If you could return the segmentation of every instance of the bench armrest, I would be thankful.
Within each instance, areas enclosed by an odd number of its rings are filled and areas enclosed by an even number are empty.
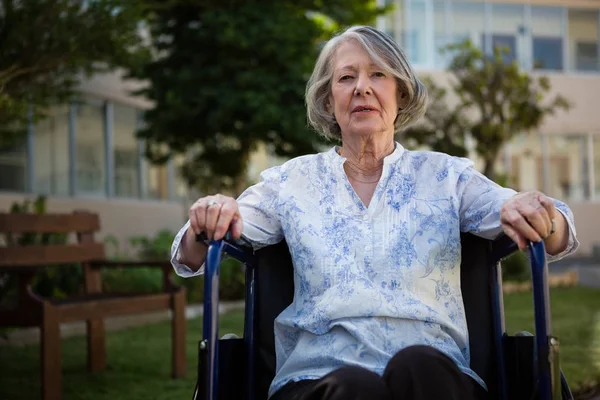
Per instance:
[[[105,260],[100,260],[92,261],[89,263],[91,267],[98,268],[112,268],[135,267],[166,267],[171,268],[170,260],[167,259],[163,260],[137,260],[133,261]]]

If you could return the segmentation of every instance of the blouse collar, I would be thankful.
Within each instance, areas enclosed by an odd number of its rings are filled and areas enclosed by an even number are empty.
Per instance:
[[[384,165],[390,164],[394,163],[400,159],[405,150],[403,146],[399,143],[395,141],[395,147],[393,152],[388,155],[384,158]],[[340,146],[335,145],[327,153],[331,161],[343,165],[347,158],[342,156],[339,154]]]

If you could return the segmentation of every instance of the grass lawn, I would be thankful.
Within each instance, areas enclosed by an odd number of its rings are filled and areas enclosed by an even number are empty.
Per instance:
[[[120,400],[156,400],[191,399],[195,384],[196,351],[197,343],[201,336],[201,319],[189,321],[187,355],[189,372],[185,379],[175,380],[170,379],[170,325],[166,323],[107,333],[108,369],[102,373],[90,374],[86,372],[86,345],[83,337],[64,339],[62,345],[64,400]],[[560,338],[562,366],[572,387],[579,387],[600,382],[600,290],[581,288],[553,289],[552,298],[553,331]],[[39,398],[39,345],[21,347],[0,346],[0,400],[30,400]],[[523,329],[533,332],[533,312],[530,293],[505,295],[505,303],[507,326],[510,334]],[[243,318],[242,312],[233,312],[221,317],[221,333],[230,332],[241,333]]]
[[[559,288],[551,290],[552,333],[559,338],[560,346],[560,357],[561,367],[572,389],[580,391],[590,387],[600,385],[600,290],[581,287],[575,288]],[[523,330],[534,333],[534,325],[532,293],[524,293],[505,295],[505,315],[507,331],[511,334]]]
[[[62,341],[62,359],[64,400],[191,400],[196,383],[197,345],[202,335],[202,319],[189,320],[186,351],[188,364],[188,373],[185,379],[171,380],[170,323],[164,323],[107,333],[107,370],[96,374],[88,373],[86,367],[86,342],[84,337],[67,338]],[[31,345],[23,347],[14,347],[0,346],[0,400],[35,400],[40,398],[39,367],[39,345]],[[234,332],[241,336],[243,324],[243,312],[232,312],[220,318],[220,333]]]

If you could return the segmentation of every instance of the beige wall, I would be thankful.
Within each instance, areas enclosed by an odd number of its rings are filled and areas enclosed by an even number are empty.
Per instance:
[[[119,239],[121,246],[125,246],[124,250],[127,250],[126,243],[129,237],[141,235],[151,237],[161,230],[166,229],[176,233],[187,220],[187,204],[172,202],[144,201],[113,199],[77,199],[48,197],[48,212],[68,213],[74,210],[85,210],[98,213],[101,220],[101,230],[95,239],[101,240],[108,235],[112,235]],[[26,199],[32,199],[36,196],[13,194],[0,194],[0,212],[8,212],[13,202],[21,202]]]
[[[545,120],[539,131],[549,135],[558,134],[572,134],[591,133],[600,135],[600,114],[599,110],[600,94],[600,76],[589,74],[564,73],[558,74],[547,73],[551,86],[551,96],[560,94],[568,99],[572,104],[572,108],[567,111],[561,111]],[[443,71],[427,71],[423,70],[418,72],[421,77],[429,76],[441,85],[447,85],[450,75]],[[452,102],[452,97],[448,98]]]
[[[600,245],[600,203],[570,203],[569,206],[574,213],[577,236],[581,246],[574,256],[587,256],[591,255],[593,246],[595,244]]]

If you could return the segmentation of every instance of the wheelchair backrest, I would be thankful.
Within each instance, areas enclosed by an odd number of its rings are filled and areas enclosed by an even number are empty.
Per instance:
[[[494,289],[492,276],[496,272],[493,246],[494,242],[480,238],[470,234],[461,234],[462,253],[461,272],[461,284],[468,325],[471,357],[471,368],[486,382],[490,393],[497,393],[494,332],[493,327],[492,294]],[[256,254],[259,259],[256,282],[257,287],[256,294],[255,322],[257,345],[256,376],[260,378],[257,384],[257,398],[266,398],[268,388],[275,374],[274,319],[292,302],[294,289],[293,279],[294,275],[292,263],[287,244],[284,240],[283,242],[259,250]]]

